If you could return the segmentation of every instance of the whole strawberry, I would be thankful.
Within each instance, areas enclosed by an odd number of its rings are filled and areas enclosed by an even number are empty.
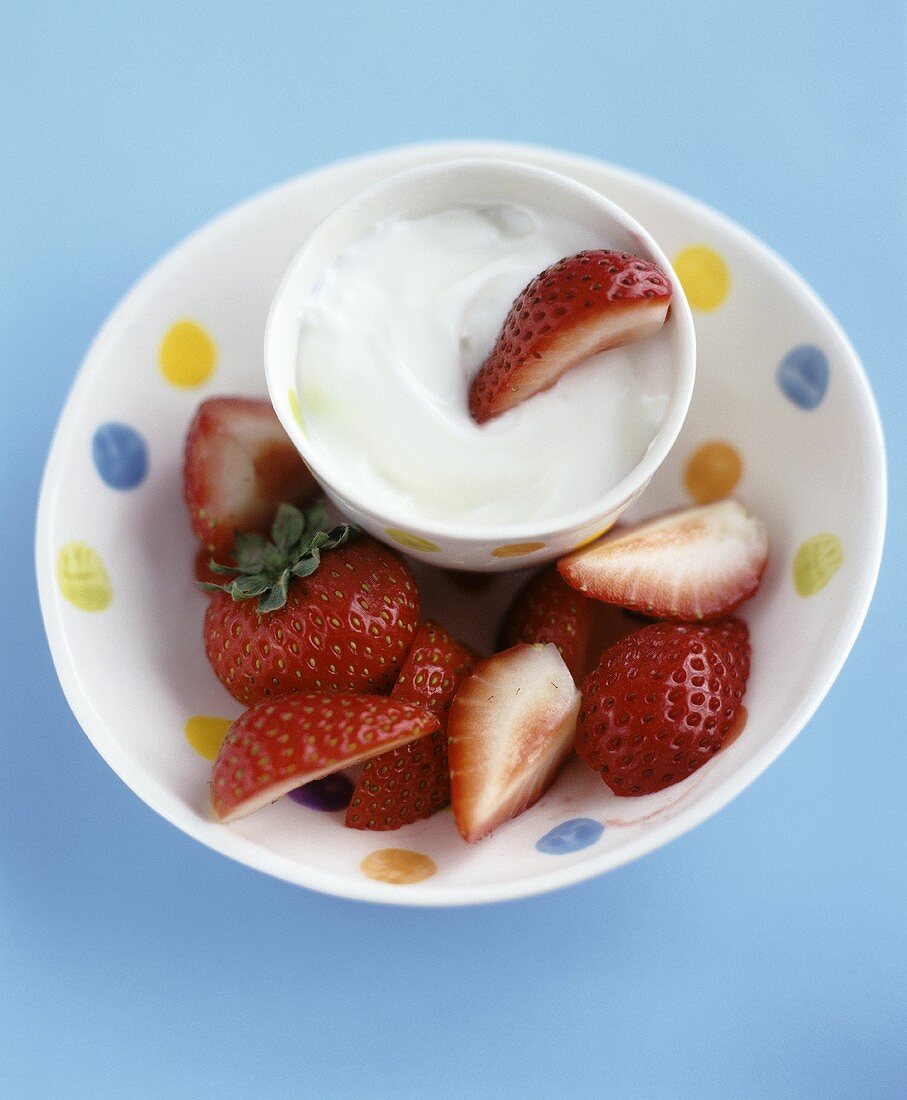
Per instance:
[[[729,619],[703,625],[656,623],[625,637],[604,652],[597,668],[584,681],[575,745],[578,755],[597,772],[616,795],[649,795],[689,777],[721,748],[737,714],[749,674],[750,650],[747,624],[737,619]]]
[[[238,701],[249,706],[271,697],[298,691],[317,691],[385,693],[391,688],[411,646],[419,620],[419,596],[411,571],[394,551],[344,525],[328,530],[324,508],[318,504],[304,515],[291,505],[280,505],[269,542],[259,535],[237,535],[236,568],[215,567],[215,571],[234,576],[224,586],[203,586],[214,592],[204,619],[205,652],[219,680]]]
[[[345,824],[352,829],[389,830],[429,816],[448,805],[450,798],[450,778],[448,762],[446,726],[451,703],[461,682],[469,673],[475,661],[475,655],[437,624],[429,621],[421,625],[391,694],[391,699],[424,707],[438,716],[442,728],[429,736],[390,750],[369,760],[361,773],[347,811]]]

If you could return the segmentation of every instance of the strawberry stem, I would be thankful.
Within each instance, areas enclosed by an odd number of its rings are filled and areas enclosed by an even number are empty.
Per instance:
[[[258,597],[258,609],[262,614],[276,610],[285,605],[289,585],[294,578],[310,576],[319,566],[322,552],[335,549],[343,545],[357,528],[346,523],[329,529],[326,510],[322,502],[317,502],[304,513],[289,503],[280,504],[271,529],[270,541],[260,534],[238,532],[236,536],[233,566],[222,565],[211,560],[211,571],[233,578],[223,584],[199,582],[203,590],[227,592],[236,602]]]

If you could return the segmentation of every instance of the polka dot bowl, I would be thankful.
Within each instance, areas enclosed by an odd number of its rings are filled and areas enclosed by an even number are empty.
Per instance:
[[[614,524],[646,487],[678,437],[693,393],[696,353],[693,320],[682,288],[662,250],[641,224],[603,194],[563,174],[525,164],[489,158],[460,158],[410,169],[384,178],[342,204],[304,240],[279,287],[269,314],[265,336],[265,369],[271,400],[288,433],[333,502],[349,517],[380,540],[403,547],[413,556],[432,565],[500,573],[526,563],[542,564],[586,543]],[[646,355],[670,367],[671,384],[662,424],[638,464],[618,483],[571,512],[549,518],[496,525],[423,519],[419,524],[393,511],[394,495],[376,503],[373,487],[350,478],[347,465],[306,430],[305,392],[297,389],[299,319],[302,305],[321,281],[324,271],[378,223],[393,217],[416,218],[459,206],[518,203],[541,213],[565,217],[588,229],[589,239],[605,241],[610,248],[638,253],[666,270],[676,290],[663,330],[645,342]],[[548,444],[552,460],[557,462],[558,444]]]
[[[644,854],[702,822],[758,776],[802,728],[831,685],[857,635],[874,588],[886,518],[884,448],[872,395],[854,352],[835,321],[800,278],[758,241],[717,214],[674,191],[595,161],[529,147],[463,144],[405,148],[329,167],[256,198],[202,229],[158,264],[117,307],[90,349],[62,415],[42,487],[37,534],[37,575],[48,637],[63,689],[90,740],[126,784],[167,820],[218,852],[291,882],[337,895],[398,904],[455,905],[522,897],[587,879]],[[461,842],[448,811],[393,833],[366,833],[342,826],[350,776],[332,777],[229,827],[215,824],[208,809],[209,763],[238,708],[207,667],[199,634],[206,599],[192,581],[193,542],[180,500],[182,439],[197,402],[217,392],[265,393],[262,347],[268,306],[301,238],[342,200],[397,171],[468,156],[514,159],[558,171],[608,196],[650,228],[672,260],[692,307],[698,346],[697,388],[678,441],[628,518],[732,492],[766,519],[773,546],[760,593],[742,610],[752,630],[753,666],[743,720],[732,743],[686,782],[646,799],[617,799],[590,770],[573,761],[538,805],[475,847]],[[474,646],[488,651],[502,614],[525,571],[475,577],[417,564],[425,611]]]

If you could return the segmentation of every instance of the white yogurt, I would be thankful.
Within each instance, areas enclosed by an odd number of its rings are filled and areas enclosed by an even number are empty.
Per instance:
[[[533,276],[557,260],[582,250],[610,246],[579,224],[517,206],[458,207],[414,219],[393,218],[381,222],[335,260],[302,308],[299,333],[298,378],[302,414],[312,445],[330,456],[330,467],[366,501],[407,521],[431,520],[491,527],[515,522],[552,520],[591,502],[618,483],[641,460],[662,422],[671,385],[670,355],[664,334],[596,356],[568,372],[555,386],[480,427],[471,419],[467,405],[468,385],[492,347],[515,298]]]

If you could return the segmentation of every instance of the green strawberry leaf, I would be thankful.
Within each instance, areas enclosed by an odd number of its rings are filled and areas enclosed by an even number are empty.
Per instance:
[[[272,539],[274,544],[284,556],[289,555],[302,537],[308,525],[307,518],[298,508],[286,503],[280,503],[272,528]]]
[[[310,576],[318,569],[322,553],[342,546],[357,528],[343,523],[327,531],[327,512],[322,501],[309,508],[304,514],[294,506],[284,503],[279,506],[272,529],[271,542],[258,533],[237,533],[235,555],[236,567],[224,566],[212,561],[211,569],[218,574],[233,577],[222,585],[201,582],[200,587],[206,591],[225,591],[236,601],[259,597],[258,610],[266,614],[285,605],[289,586],[294,578]]]
[[[288,587],[291,578],[290,569],[285,569],[271,586],[262,594],[258,604],[258,610],[263,613],[267,613],[283,607],[286,602]]]

